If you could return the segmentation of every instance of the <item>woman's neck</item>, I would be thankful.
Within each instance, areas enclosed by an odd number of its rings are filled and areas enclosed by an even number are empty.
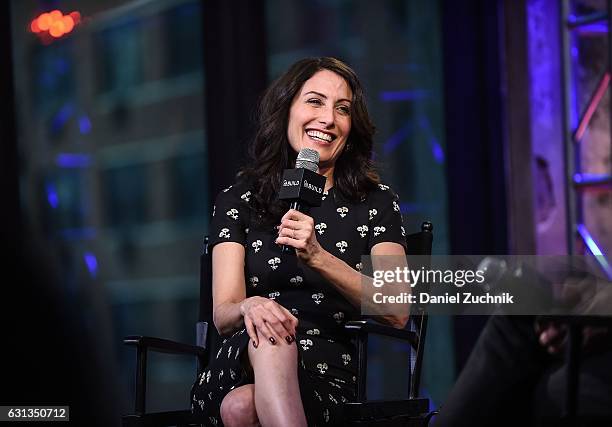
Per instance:
[[[334,184],[333,173],[334,167],[329,167],[331,168],[320,168],[319,170],[319,174],[325,176],[326,178],[325,186],[324,190],[327,191],[331,188],[332,188]]]

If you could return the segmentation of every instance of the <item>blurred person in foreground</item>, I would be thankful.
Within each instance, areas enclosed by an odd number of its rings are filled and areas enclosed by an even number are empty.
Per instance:
[[[565,414],[567,390],[567,372],[566,347],[568,343],[568,322],[573,319],[561,317],[496,314],[490,317],[459,377],[434,422],[435,427],[460,426],[484,426],[553,425],[561,420]],[[596,316],[591,325],[587,322],[583,332],[578,383],[578,417],[590,417],[596,424],[582,423],[578,425],[602,425],[597,418],[612,422],[612,319],[610,315],[612,304],[612,284],[608,281],[599,281],[593,276],[588,275],[581,277],[568,277],[559,285],[562,300],[571,303],[573,316]]]
[[[77,289],[69,289],[63,281],[60,266],[66,261],[59,256],[56,247],[28,229],[21,231],[19,240],[1,238],[7,251],[5,277],[12,277],[11,281],[4,287],[0,312],[0,331],[3,343],[0,395],[0,404],[17,408],[54,405],[69,406],[69,425],[82,425],[108,427],[120,425],[117,375],[114,364],[109,358],[113,357],[110,343],[103,332],[107,328],[91,300],[100,297],[93,288],[98,285],[83,278],[84,274],[77,275],[83,281],[77,280]]]

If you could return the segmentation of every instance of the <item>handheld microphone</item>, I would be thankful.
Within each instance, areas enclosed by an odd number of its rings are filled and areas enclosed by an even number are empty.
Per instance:
[[[290,200],[290,208],[300,211],[305,207],[313,207],[321,205],[326,179],[326,177],[318,174],[319,153],[315,150],[308,148],[303,148],[298,154],[296,161],[296,167],[293,169],[286,169],[283,174],[278,198],[281,200]],[[292,248],[283,244],[282,250],[283,254],[289,252]]]

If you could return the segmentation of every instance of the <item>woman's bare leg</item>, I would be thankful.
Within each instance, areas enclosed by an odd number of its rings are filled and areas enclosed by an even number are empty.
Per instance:
[[[259,422],[266,427],[282,427],[287,426],[306,427],[307,425],[299,389],[297,367],[298,353],[295,341],[289,345],[284,342],[278,342],[274,345],[261,340],[257,349],[249,345],[249,358],[254,371],[255,380],[254,391],[255,405]]]
[[[260,425],[258,419],[255,407],[254,392],[254,384],[247,384],[231,391],[226,395],[221,404],[220,412],[223,423],[226,427],[255,427]]]

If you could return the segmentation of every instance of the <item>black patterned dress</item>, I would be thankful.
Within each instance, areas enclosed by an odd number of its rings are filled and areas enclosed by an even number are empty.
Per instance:
[[[294,253],[282,254],[279,246],[274,243],[278,233],[274,227],[263,228],[255,226],[250,218],[252,214],[248,206],[251,199],[251,191],[245,184],[237,184],[220,193],[216,200],[210,231],[210,246],[223,242],[237,242],[245,246],[245,271],[247,296],[261,296],[273,299],[296,316],[299,322],[296,336],[299,355],[298,367],[300,391],[309,426],[342,425],[342,403],[353,400],[356,394],[356,350],[344,328],[345,321],[360,319],[360,309],[353,306],[316,272],[300,262]],[[310,210],[309,215],[314,219],[317,240],[323,248],[357,270],[361,270],[361,255],[368,255],[375,244],[382,242],[395,242],[405,246],[405,236],[397,196],[385,185],[381,184],[362,203],[347,203],[331,189],[325,195],[321,206]],[[226,337],[213,362],[203,370],[192,387],[192,412],[200,417],[203,423],[216,426],[222,425],[219,409],[224,396],[235,388],[253,382],[253,376],[241,361],[247,353],[249,337],[245,329],[241,329]]]

